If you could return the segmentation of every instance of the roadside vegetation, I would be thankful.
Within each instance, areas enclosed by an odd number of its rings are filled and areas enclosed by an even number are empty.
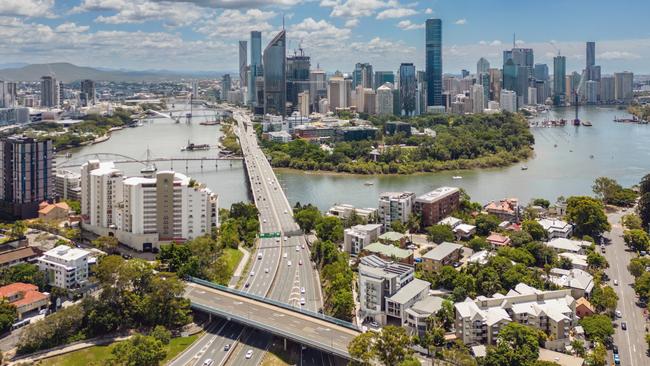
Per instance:
[[[396,118],[370,116],[369,120],[379,129],[376,140],[330,143],[331,153],[321,149],[319,145],[299,139],[286,143],[281,143],[263,140],[262,146],[270,157],[273,166],[304,170],[316,170],[362,174],[407,174],[422,172],[504,166],[529,158],[534,140],[526,122],[520,115],[505,113],[502,114],[457,116],[427,115],[401,119],[419,130],[426,128],[435,131],[435,137],[428,135],[407,136],[401,132],[391,136],[382,133],[385,123]],[[375,162],[370,155],[370,151],[382,144],[383,150]]]

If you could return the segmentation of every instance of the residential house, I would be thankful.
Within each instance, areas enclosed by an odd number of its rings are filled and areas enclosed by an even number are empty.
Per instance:
[[[437,223],[439,225],[447,225],[451,227],[453,229],[464,222],[460,219],[452,216],[448,216]]]
[[[546,246],[553,249],[558,253],[567,253],[584,254],[586,248],[588,248],[593,244],[588,241],[578,240],[574,240],[563,238],[555,238],[545,243]]]
[[[49,305],[49,294],[45,293],[41,293],[36,285],[18,282],[0,287],[0,298],[4,298],[11,304],[15,306],[18,314],[18,319],[22,319],[27,314],[33,312],[37,312],[45,308]]]
[[[401,288],[394,294],[388,298],[386,298],[386,317],[399,319],[399,325],[404,325],[407,320],[407,310],[412,307],[415,303],[428,297],[428,293],[431,285],[430,282],[415,278],[413,280]]]
[[[594,286],[593,276],[587,272],[580,269],[574,269],[568,270],[557,268],[552,268],[549,274],[549,280],[553,283],[560,287],[570,289],[572,296],[576,299],[587,296],[590,296]]]
[[[421,226],[426,227],[431,226],[437,223],[459,208],[460,204],[460,189],[455,187],[441,187],[422,195],[418,196],[415,200],[415,210],[421,217]]]
[[[407,249],[403,249],[390,244],[384,244],[379,242],[375,242],[366,246],[361,250],[364,255],[376,255],[385,260],[390,261],[397,261],[397,262],[409,265],[413,265],[414,260],[412,251]]]
[[[422,257],[422,266],[425,271],[439,271],[443,266],[452,264],[459,261],[462,257],[463,246],[455,243],[444,242],[442,243],[426,253]]]
[[[70,212],[70,206],[65,202],[49,203],[45,201],[39,204],[38,217],[39,219],[48,220],[63,220],[67,219]]]
[[[381,230],[381,224],[367,224],[363,225],[357,225],[344,230],[344,251],[353,255],[360,253],[363,248],[377,240]]]
[[[364,320],[376,321],[382,324],[386,324],[386,299],[392,296],[414,279],[414,267],[384,260],[377,256],[373,255],[369,255],[361,258],[358,268],[358,293],[360,305],[359,310],[359,317]]]
[[[560,366],[581,366],[585,365],[585,361],[583,358],[575,356],[560,352],[558,352],[544,348],[540,348],[538,358],[539,361],[544,361],[559,365]]]
[[[587,316],[595,315],[596,311],[592,304],[586,299],[586,298],[582,297],[576,300],[576,313],[577,317],[581,319]]]
[[[23,263],[34,263],[41,254],[41,251],[34,247],[21,247],[6,251],[0,253],[0,269],[1,269]]]
[[[543,218],[545,219],[537,219],[538,223],[542,226],[547,233],[548,240],[556,238],[570,238],[573,232],[573,226],[563,220],[555,219]]]
[[[507,236],[498,233],[492,232],[486,239],[486,240],[493,248],[497,248],[505,246],[509,246],[511,242],[511,239]]]
[[[570,260],[572,265],[572,268],[584,270],[588,269],[587,255],[578,254],[569,252],[563,252],[565,253],[560,253],[559,252],[558,257],[562,258],[566,258]]]
[[[488,213],[494,215],[498,217],[502,220],[513,222],[519,222],[520,214],[519,212],[520,210],[518,203],[518,199],[514,198],[510,198],[497,201],[492,201],[487,204],[483,209]]]
[[[467,224],[460,224],[453,228],[453,231],[456,236],[457,240],[466,239],[464,240],[469,239],[473,237],[476,233],[476,226]]]
[[[406,317],[405,321],[402,325],[409,328],[414,333],[421,337],[426,332],[428,325],[428,319],[433,315],[437,314],[440,309],[442,308],[443,298],[438,296],[427,296],[422,299],[414,303],[410,308],[406,309]]]
[[[382,234],[378,237],[379,242],[396,246],[401,248],[405,248],[407,244],[409,237],[405,234],[399,233],[397,232],[389,231]]]
[[[90,252],[78,248],[74,248],[64,245],[59,245],[43,254],[38,260],[39,268],[46,272],[49,284],[65,289],[76,289],[86,284],[88,280],[88,261]]]
[[[490,258],[497,255],[496,254],[495,252],[486,250],[482,250],[475,253],[470,256],[467,261],[469,263],[474,263],[478,264],[483,265],[487,264]]]

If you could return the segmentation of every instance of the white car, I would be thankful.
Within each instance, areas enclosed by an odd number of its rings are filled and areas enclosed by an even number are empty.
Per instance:
[[[212,366],[214,363],[212,359],[206,359],[203,364],[203,366]]]
[[[298,245],[295,247],[297,253],[300,249],[300,248]]]
[[[303,243],[301,247],[303,249],[305,249],[305,245]]]
[[[301,287],[301,293],[304,294],[306,293],[304,292],[306,292],[304,287]]]
[[[306,303],[306,301],[304,297],[301,297],[300,302],[301,305],[305,305]]]
[[[265,268],[265,273],[269,273],[269,268]]]
[[[250,274],[251,277],[254,276],[255,272],[253,271],[251,271]]]
[[[621,318],[622,318],[622,312],[620,310],[616,310],[615,313],[616,317]]]
[[[283,258],[287,258],[287,254],[286,251],[283,255]]]
[[[288,236],[285,236],[284,239],[286,242],[288,240]]]
[[[290,267],[292,264],[293,263],[289,260],[287,263],[288,266]]]
[[[245,358],[248,359],[252,358],[253,352],[252,350],[248,350],[245,355]]]

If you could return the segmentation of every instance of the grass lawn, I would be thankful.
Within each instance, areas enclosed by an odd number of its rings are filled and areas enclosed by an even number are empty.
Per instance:
[[[228,248],[224,249],[223,254],[228,264],[229,274],[230,272],[231,276],[237,267],[243,256],[243,254],[240,250],[231,248]]]
[[[287,350],[283,350],[283,342],[281,338],[274,337],[271,344],[260,365],[263,366],[282,366],[297,365],[299,361],[299,345],[289,341],[287,343]]]
[[[96,346],[59,356],[50,358],[36,363],[40,366],[85,366],[92,362],[100,362],[106,360],[110,357],[114,344],[104,346]],[[173,338],[167,348],[167,355],[162,364],[164,364],[175,356],[180,353],[196,340],[199,334],[193,336]]]

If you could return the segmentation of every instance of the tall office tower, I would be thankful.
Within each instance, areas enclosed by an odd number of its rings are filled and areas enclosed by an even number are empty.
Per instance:
[[[25,219],[38,217],[39,204],[43,201],[52,198],[54,186],[53,157],[53,145],[51,140],[39,141],[33,138],[17,135],[0,139],[0,204],[5,218],[16,218]]]
[[[8,90],[7,85],[4,81],[0,80],[0,108],[7,108],[9,107],[7,101]]]
[[[537,102],[537,88],[535,87],[528,87],[527,90],[527,94],[528,94],[527,98],[528,102],[527,104],[531,105],[535,105]]]
[[[402,115],[410,116],[414,114],[415,110],[417,85],[415,66],[411,63],[401,63],[399,70],[399,79],[400,101],[400,106]]]
[[[95,104],[96,98],[96,94],[95,81],[87,79],[82,81],[81,82],[80,90],[82,95],[85,99],[81,101],[84,106]]]
[[[615,84],[615,99],[619,101],[623,101],[628,102],[633,99],[633,72],[620,72],[614,74]]]
[[[393,71],[376,71],[374,75],[374,89],[378,89],[378,88],[386,83],[389,83],[394,84],[395,82],[395,76]]]
[[[248,63],[247,56],[248,48],[247,41],[239,41],[239,70],[240,86],[240,90],[244,91],[248,86],[247,77],[247,67]]]
[[[66,91],[66,90],[62,81],[59,81],[57,91],[59,96],[58,99],[58,106],[61,106],[63,103],[66,98],[67,100]]]
[[[534,61],[534,56],[533,49],[527,48],[512,48],[514,49],[504,51],[503,56],[504,66],[508,59],[512,59],[515,65],[519,66],[523,66],[527,68],[528,73],[528,77],[533,77]]]
[[[191,83],[192,93],[192,97],[194,98],[198,98],[199,94],[198,89],[198,82],[197,80],[193,80]]]
[[[258,103],[257,95],[258,95],[256,87],[256,78],[262,75],[261,44],[261,32],[257,31],[251,31],[250,40],[250,77],[248,80],[248,100],[253,107],[263,103]]]
[[[48,107],[50,108],[59,106],[59,99],[58,84],[56,78],[52,76],[43,76],[41,79],[41,107]]]
[[[503,74],[501,69],[496,68],[492,68],[488,70],[490,81],[490,99],[498,102],[500,97],[500,93],[502,84],[502,76]]]
[[[537,80],[539,80],[544,81],[549,80],[549,72],[547,64],[535,64],[534,68],[533,77]]]
[[[482,85],[476,84],[472,86],[471,90],[472,108],[472,113],[482,113],[486,102],[484,96],[484,89]]]
[[[427,94],[427,90],[426,71],[417,71],[416,74],[417,91],[416,92],[416,110],[415,114],[419,115],[427,112],[426,98]]]
[[[600,100],[605,103],[609,103],[615,100],[615,78],[611,76],[602,76],[600,83]]]
[[[599,90],[600,86],[598,81],[592,80],[590,80],[585,83],[585,86],[586,102],[590,104],[596,104],[598,101]]]
[[[487,103],[490,99],[490,78],[489,73],[486,72],[478,74],[477,83],[482,86],[483,86],[484,98],[484,108],[487,107]]]
[[[501,90],[500,95],[500,101],[501,109],[506,111],[513,112],[513,113],[517,111],[517,97],[516,92],[509,90]]]
[[[287,62],[286,67],[287,71],[286,78],[286,84],[287,102],[290,103],[293,109],[297,108],[299,94],[304,91],[309,91],[310,69],[310,56],[305,56],[302,49],[299,49],[300,53],[287,57]]]
[[[478,60],[477,65],[477,69],[476,74],[478,75],[482,73],[487,73],[490,67],[490,64],[488,60],[482,57]]]
[[[392,84],[386,83],[377,88],[376,97],[376,113],[381,116],[382,115],[393,115],[393,104],[394,106]]]
[[[590,66],[595,66],[595,42],[591,41],[587,41],[589,42],[586,42],[586,66],[587,70]]]
[[[554,57],[553,82],[553,97],[554,105],[562,105],[566,102],[567,92],[565,81],[566,75],[566,57],[558,55],[559,56]]]
[[[463,69],[461,71],[461,78],[463,79],[469,76],[470,74],[469,70]]]
[[[265,49],[263,54],[264,76],[264,113],[283,116],[286,116],[286,44],[286,32],[283,28],[269,43]]]
[[[309,91],[304,91],[300,93],[299,92],[298,99],[297,110],[300,114],[302,116],[309,116],[310,112],[310,98]]]
[[[325,71],[317,69],[310,71],[309,82],[309,92],[311,108],[314,112],[319,110],[318,105],[320,99],[327,98],[327,83]]]
[[[547,81],[539,80],[535,80],[534,85],[534,86],[536,90],[536,96],[537,98],[536,103],[539,104],[545,104],[546,100],[546,99],[550,97],[550,83]]]
[[[231,88],[231,79],[230,74],[225,74],[222,76],[221,91],[221,98],[223,101],[227,101]]]
[[[442,89],[442,23],[440,19],[426,19],[426,33],[426,60],[427,96],[427,106],[443,106]]]
[[[352,81],[341,76],[334,76],[329,79],[328,90],[328,98],[330,109],[335,112],[337,108],[348,108],[350,101],[350,94]]]
[[[363,108],[364,112],[370,114],[375,114],[377,109],[376,104],[376,92],[371,88],[364,88],[362,92],[364,94],[363,101],[364,101]]]
[[[355,69],[353,73],[352,83],[352,87],[355,88],[359,85],[361,85],[365,88],[373,88],[373,69],[371,64],[367,63],[358,63],[355,65]]]
[[[508,58],[503,66],[503,83],[502,87],[507,90],[516,91],[517,83],[517,75],[518,67],[514,62],[512,58]]]

